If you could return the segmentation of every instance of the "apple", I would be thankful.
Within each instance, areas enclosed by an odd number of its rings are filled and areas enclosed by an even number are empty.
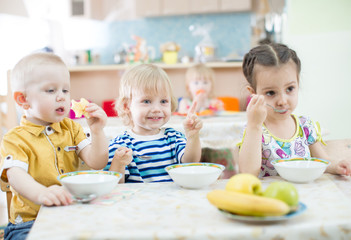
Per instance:
[[[298,192],[294,185],[292,183],[281,181],[277,181],[269,184],[265,191],[263,192],[263,196],[278,199],[283,201],[289,205],[291,207],[297,206],[298,204],[299,199]]]
[[[235,175],[230,178],[226,185],[225,190],[229,191],[242,192],[240,193],[251,194],[259,195],[262,193],[261,188],[261,181],[255,176],[251,174],[245,173],[241,173]]]

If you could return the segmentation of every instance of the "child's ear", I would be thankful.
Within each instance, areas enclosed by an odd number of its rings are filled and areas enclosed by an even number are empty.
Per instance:
[[[249,94],[256,94],[255,90],[250,86],[247,86],[247,90],[251,93]]]
[[[14,99],[16,103],[24,109],[26,110],[29,109],[29,104],[26,99],[26,97],[23,92],[14,92]]]

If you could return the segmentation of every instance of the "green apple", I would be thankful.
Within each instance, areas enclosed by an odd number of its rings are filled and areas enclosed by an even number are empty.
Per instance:
[[[292,183],[281,181],[277,181],[269,184],[265,191],[263,192],[263,196],[278,199],[283,201],[289,205],[290,207],[297,206],[298,204],[299,198],[297,189],[295,187]]]
[[[229,191],[242,192],[240,193],[251,194],[259,195],[262,193],[261,190],[261,181],[255,176],[251,174],[245,173],[241,173],[235,175],[230,178],[226,185],[226,186],[225,190]]]

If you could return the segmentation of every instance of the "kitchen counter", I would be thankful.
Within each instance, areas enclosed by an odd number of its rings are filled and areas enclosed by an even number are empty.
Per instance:
[[[110,65],[82,65],[70,66],[69,69],[70,72],[95,71],[106,71],[123,70],[127,68],[132,65],[124,64],[112,64]],[[210,62],[206,63],[206,66],[213,68],[241,68],[243,62],[239,61],[237,62]],[[156,63],[152,63],[164,69],[185,69],[195,64],[196,63],[180,63],[174,64]]]

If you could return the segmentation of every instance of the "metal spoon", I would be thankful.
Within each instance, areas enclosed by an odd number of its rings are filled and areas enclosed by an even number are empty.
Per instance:
[[[152,156],[145,155],[141,156],[133,152],[133,157],[140,158],[138,159],[144,160],[148,160],[152,159]]]
[[[97,196],[94,194],[89,194],[91,195],[79,196],[73,196],[73,200],[78,203],[84,203],[82,204],[88,203],[95,199]]]
[[[272,106],[268,104],[265,104],[270,107],[275,111],[273,112],[282,113],[288,111],[285,109],[280,109],[282,110],[278,109],[277,109]]]

